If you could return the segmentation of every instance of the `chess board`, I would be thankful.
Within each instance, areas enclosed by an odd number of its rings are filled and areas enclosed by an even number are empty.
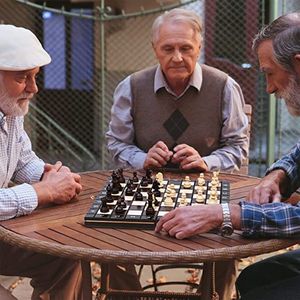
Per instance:
[[[203,200],[197,199],[199,186],[197,180],[191,180],[187,183],[182,179],[164,179],[159,184],[159,189],[160,195],[154,196],[152,179],[148,178],[149,182],[143,183],[139,180],[132,184],[132,180],[126,178],[124,183],[120,183],[120,190],[117,192],[110,193],[111,202],[107,203],[106,199],[108,186],[111,186],[113,180],[108,180],[107,186],[103,188],[95,198],[94,202],[85,216],[84,221],[86,226],[93,227],[147,229],[154,229],[157,221],[167,213],[177,207],[184,205],[191,205],[208,204],[229,202],[230,192],[230,184],[226,181],[219,181],[214,189],[215,198],[211,200],[211,194],[212,180],[204,180],[201,189],[203,196]],[[117,211],[118,200],[123,197],[122,201],[126,203],[126,207],[120,212]],[[153,209],[150,215],[147,209],[149,205],[149,191],[153,192],[151,203]],[[166,203],[166,198],[170,196],[170,190],[172,187],[172,203]],[[127,196],[127,191],[128,185],[131,185],[132,194]],[[137,190],[142,195],[142,199],[136,199]],[[105,212],[100,211],[105,204]],[[185,201],[181,199],[184,195]]]

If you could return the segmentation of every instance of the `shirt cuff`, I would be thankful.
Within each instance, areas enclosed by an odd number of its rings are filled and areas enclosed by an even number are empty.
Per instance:
[[[45,164],[41,159],[36,165],[36,166],[31,177],[30,181],[31,185],[33,183],[38,182],[40,181],[42,176],[44,172],[44,168]]]
[[[203,161],[205,162],[208,167],[209,172],[210,171],[214,171],[222,169],[221,168],[221,161],[218,156],[214,155],[209,155],[211,156],[202,157]]]
[[[34,187],[28,184],[22,184],[9,188],[15,193],[17,200],[18,208],[16,214],[16,216],[25,215],[30,214],[38,205],[38,199]]]
[[[253,236],[257,235],[261,232],[261,228],[263,223],[263,217],[264,219],[263,211],[261,205],[253,204],[255,203],[250,203],[243,201],[239,203],[241,207],[241,227],[244,236]]]
[[[133,156],[132,161],[131,159],[132,163],[132,168],[138,170],[142,170],[144,165],[144,163],[146,159],[147,154],[143,152],[136,152]]]

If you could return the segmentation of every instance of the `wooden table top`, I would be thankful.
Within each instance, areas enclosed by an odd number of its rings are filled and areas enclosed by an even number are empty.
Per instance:
[[[198,235],[188,239],[180,240],[167,236],[155,233],[150,230],[117,229],[105,228],[91,228],[84,226],[84,217],[93,202],[93,198],[106,183],[112,171],[96,171],[82,174],[83,190],[76,200],[64,205],[52,206],[38,209],[30,215],[0,222],[0,239],[7,242],[30,250],[65,257],[71,257],[86,260],[93,260],[101,262],[125,262],[149,264],[155,263],[194,262],[240,258],[275,251],[293,245],[296,241],[284,239],[262,239],[256,240],[243,238],[240,232],[235,232],[231,237],[224,237],[211,233]],[[232,201],[238,201],[244,197],[252,187],[258,183],[259,179],[254,177],[221,173],[218,179],[230,181],[231,185],[230,197]],[[165,173],[165,178],[184,178],[187,174],[193,179],[197,178],[199,174],[183,173],[185,174]],[[131,177],[133,173],[124,171],[125,177]]]

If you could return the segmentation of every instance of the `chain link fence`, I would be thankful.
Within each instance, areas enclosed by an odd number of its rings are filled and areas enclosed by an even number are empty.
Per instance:
[[[0,21],[4,23],[27,27],[34,31],[52,57],[52,63],[42,69],[38,82],[40,90],[31,106],[30,112],[26,118],[26,126],[37,154],[49,163],[59,159],[77,171],[82,171],[110,167],[110,157],[107,151],[104,137],[110,117],[113,91],[118,83],[128,75],[145,67],[156,64],[150,41],[150,29],[155,18],[165,10],[179,6],[193,10],[201,16],[205,27],[204,44],[200,61],[218,68],[228,73],[241,85],[246,102],[253,106],[250,164],[250,174],[260,176],[265,171],[267,158],[268,98],[264,90],[264,80],[258,70],[256,60],[251,50],[252,39],[263,24],[268,22],[268,1],[256,0],[248,0],[148,1],[85,1],[49,1],[45,3],[41,1],[1,0]],[[275,148],[277,158],[289,148],[287,141],[296,139],[298,132],[293,125],[295,121],[287,114],[283,105],[277,104],[276,140],[283,146]],[[288,7],[282,2],[283,11],[294,10],[295,6]]]

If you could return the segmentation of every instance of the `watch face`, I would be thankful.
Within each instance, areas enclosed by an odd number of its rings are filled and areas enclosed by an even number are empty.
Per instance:
[[[221,235],[224,236],[228,236],[232,235],[233,231],[233,230],[232,226],[228,224],[224,224],[221,229]]]

